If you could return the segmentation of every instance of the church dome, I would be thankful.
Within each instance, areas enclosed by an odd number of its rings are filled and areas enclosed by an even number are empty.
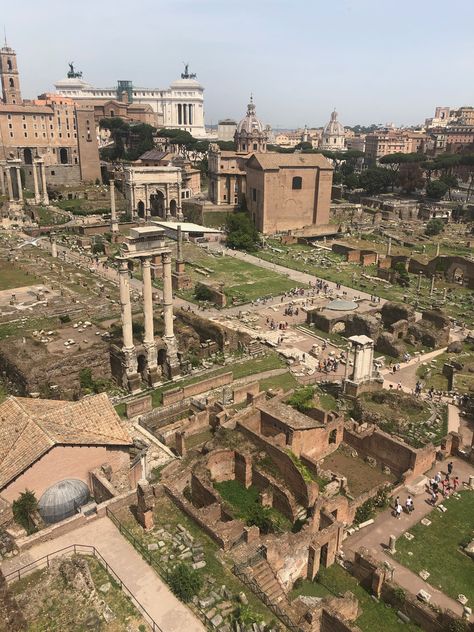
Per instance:
[[[46,490],[41,497],[38,504],[39,508],[39,512],[44,521],[49,524],[59,522],[74,515],[80,507],[87,503],[90,496],[88,487],[86,483],[78,479],[65,479],[53,485]]]
[[[335,109],[331,114],[330,122],[325,126],[323,134],[327,136],[344,136],[344,128],[342,124],[337,120],[338,114]]]
[[[245,117],[239,123],[237,127],[237,133],[245,133],[250,135],[253,133],[263,133],[265,128],[262,122],[258,119],[256,115],[256,111],[252,96],[250,98],[250,102],[247,107],[247,113]]]

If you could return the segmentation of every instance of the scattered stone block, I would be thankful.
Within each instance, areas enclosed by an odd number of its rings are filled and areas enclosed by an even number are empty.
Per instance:
[[[429,572],[425,570],[422,570],[419,572],[419,576],[425,581],[429,578],[430,574]]]
[[[370,525],[374,523],[374,519],[372,518],[359,524],[359,529]]]
[[[111,584],[110,582],[106,582],[99,587],[99,591],[103,593],[108,593],[111,588]]]
[[[223,622],[223,618],[220,614],[216,614],[211,620],[211,623],[216,627],[217,627]]]
[[[408,532],[405,532],[404,535],[405,538],[409,541],[413,540],[415,536],[412,534]]]
[[[148,551],[154,551],[158,549],[158,544],[156,543],[151,543],[150,545],[149,543],[147,547]]]
[[[464,606],[467,604],[468,600],[468,599],[464,594],[460,594],[457,596],[457,600],[460,604]]]
[[[425,526],[429,526],[431,525],[431,521],[428,519],[426,518],[424,518],[421,520],[421,524]]]
[[[192,564],[192,568],[196,570],[203,568],[206,566],[206,562],[203,560],[201,561],[199,561]]]
[[[417,594],[417,598],[425,603],[429,603],[432,595],[426,591],[422,589]]]
[[[244,592],[240,592],[238,596],[240,602],[244,605],[248,605],[248,599],[245,593]]]
[[[158,541],[158,543],[157,543],[159,548],[161,549],[162,548],[165,546],[165,542],[163,541]]]
[[[211,607],[214,603],[214,598],[211,596],[209,596],[199,600],[199,604],[201,608],[206,609]]]

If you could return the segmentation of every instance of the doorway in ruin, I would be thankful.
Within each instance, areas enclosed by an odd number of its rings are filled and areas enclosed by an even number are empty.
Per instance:
[[[137,211],[138,215],[140,218],[144,218],[145,214],[145,207],[144,202],[140,200],[137,205]]]
[[[460,267],[456,267],[453,271],[452,276],[453,282],[462,285],[464,284],[464,270]]]
[[[158,191],[150,196],[150,212],[152,216],[164,218],[165,216],[165,199],[164,194],[160,191]]]
[[[327,567],[328,549],[328,543],[324,544],[326,545],[321,546],[320,560],[320,564],[324,567]]]
[[[172,199],[170,202],[170,213],[172,217],[176,217],[177,213],[177,203],[175,199]]]

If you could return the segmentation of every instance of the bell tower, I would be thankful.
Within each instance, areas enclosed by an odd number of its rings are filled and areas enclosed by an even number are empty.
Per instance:
[[[2,102],[5,104],[13,104],[22,105],[22,100],[20,86],[20,82],[15,51],[8,46],[5,41],[5,46],[0,49],[0,72],[2,91]]]

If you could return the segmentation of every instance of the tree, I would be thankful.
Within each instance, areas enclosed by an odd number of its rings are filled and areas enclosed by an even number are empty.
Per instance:
[[[228,215],[226,219],[225,228],[227,236],[227,246],[231,248],[245,250],[250,252],[256,250],[259,242],[259,234],[250,217],[247,213],[234,213]]]
[[[211,289],[202,283],[198,283],[195,287],[194,294],[197,300],[204,301],[212,301],[213,295]]]
[[[269,507],[263,507],[260,503],[256,503],[250,507],[246,513],[246,522],[248,526],[257,526],[263,534],[267,534],[273,532],[274,526],[271,515],[271,511]]]
[[[403,287],[408,287],[410,283],[409,275],[403,262],[397,262],[392,268],[397,272],[396,279],[397,283]]]
[[[443,181],[439,180],[431,180],[426,187],[426,196],[435,200],[441,200],[448,191],[448,187]]]
[[[437,235],[443,231],[444,229],[444,222],[440,219],[435,218],[428,221],[425,231],[425,234],[431,236]]]
[[[198,572],[190,567],[188,564],[181,562],[173,568],[168,577],[168,582],[173,593],[182,601],[186,603],[190,601],[192,597],[198,594],[202,587],[202,579]]]
[[[296,151],[297,150],[309,150],[313,149],[312,144],[311,142],[303,141],[299,143],[295,146]]]
[[[392,180],[392,173],[386,169],[378,167],[374,167],[362,172],[360,176],[360,185],[367,193],[372,194],[380,193],[386,191]]]
[[[404,192],[411,193],[418,189],[422,189],[424,185],[423,171],[418,163],[405,163],[400,165],[400,169],[398,175],[398,183]]]
[[[38,510],[38,502],[34,493],[26,488],[25,492],[20,493],[19,498],[12,503],[12,508],[14,520],[26,530],[28,534],[34,533],[37,529],[33,521],[32,517]]]
[[[351,173],[344,177],[343,182],[346,188],[350,190],[352,190],[358,188],[360,184],[360,180],[359,176],[355,173]]]
[[[446,174],[441,175],[440,180],[442,182],[448,187],[448,196],[451,201],[451,191],[452,189],[457,187],[458,185],[458,179],[455,175],[448,173],[444,173]]]

